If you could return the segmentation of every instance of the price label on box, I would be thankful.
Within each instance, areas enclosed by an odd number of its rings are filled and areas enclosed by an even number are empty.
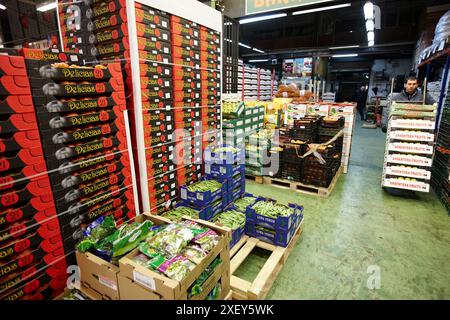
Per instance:
[[[133,273],[133,277],[135,282],[140,284],[152,290],[156,290],[156,285],[154,279],[150,277],[144,275],[134,270]]]

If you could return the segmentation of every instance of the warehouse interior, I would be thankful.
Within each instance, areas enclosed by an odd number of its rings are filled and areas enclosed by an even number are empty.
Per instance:
[[[0,300],[446,300],[450,298],[450,35],[450,4],[445,0],[330,0],[326,1],[152,0],[0,0],[0,71],[0,254]],[[78,265],[81,277],[69,286],[67,266]],[[12,266],[27,254],[35,253],[33,262],[14,271]],[[66,86],[92,86],[92,92],[61,91]],[[93,105],[66,110],[70,103],[93,99]],[[27,152],[40,152],[34,163],[22,157]],[[50,197],[44,209],[38,208],[33,201]],[[67,76],[59,71],[72,67],[80,74]],[[25,78],[25,89],[19,92],[16,77]],[[21,96],[31,103],[22,112]],[[121,236],[132,244],[120,247]],[[57,85],[54,94],[43,86]],[[47,107],[57,100],[60,110]],[[105,81],[107,91],[100,91],[100,81]],[[48,232],[51,222],[56,224],[56,231]],[[182,231],[193,234],[181,240]],[[97,237],[96,229],[109,233]],[[182,243],[173,246],[171,236]],[[87,149],[99,142],[98,150]],[[197,243],[199,234],[207,239]],[[182,138],[175,130],[184,130]]]

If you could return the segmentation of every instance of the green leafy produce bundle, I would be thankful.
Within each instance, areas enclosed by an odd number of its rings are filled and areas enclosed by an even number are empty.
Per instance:
[[[178,222],[182,221],[182,217],[184,216],[188,216],[192,218],[198,219],[199,217],[199,212],[195,209],[183,206],[179,206],[169,211],[163,215],[166,218],[172,221],[173,222]]]

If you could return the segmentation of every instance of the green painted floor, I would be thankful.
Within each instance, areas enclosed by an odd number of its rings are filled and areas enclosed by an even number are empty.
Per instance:
[[[247,191],[257,195],[266,196],[277,199],[283,203],[295,202],[304,205],[305,228],[302,236],[297,243],[269,293],[266,299],[450,299],[450,218],[434,194],[421,194],[415,198],[407,198],[389,195],[380,187],[385,141],[385,135],[380,130],[362,129],[358,123],[353,142],[349,174],[341,176],[331,196],[325,199],[248,181]],[[236,276],[252,281],[264,263],[268,253],[258,251],[253,253],[236,272]],[[380,289],[369,289],[367,284],[372,266],[377,266],[380,271]]]

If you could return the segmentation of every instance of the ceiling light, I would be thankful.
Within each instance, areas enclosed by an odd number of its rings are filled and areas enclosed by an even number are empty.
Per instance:
[[[239,42],[239,45],[246,48],[251,49],[251,46],[249,46]]]
[[[265,52],[256,48],[251,49],[253,50],[260,53],[265,53]]]
[[[328,49],[333,50],[345,49],[354,48],[358,48],[361,46],[359,45],[351,45],[349,46],[345,46],[335,47],[331,47]]]
[[[224,38],[224,40],[232,43],[233,41],[229,39]]]
[[[44,3],[37,5],[37,11],[44,12],[57,8],[57,2],[55,1],[50,2]]]
[[[225,22],[224,25],[232,25],[232,22]]]
[[[369,41],[368,46],[370,47],[374,46],[374,41]]]
[[[297,11],[292,13],[292,15],[298,15],[316,12],[329,10],[347,7],[351,7],[351,3],[346,3],[344,4],[337,5],[322,7],[313,9]]]
[[[341,58],[352,57],[356,57],[359,55],[357,54],[340,54],[336,55],[332,55],[333,58]]]
[[[353,33],[353,30],[348,31],[351,33]]]
[[[364,10],[365,20],[373,20],[374,18],[374,7],[372,2],[368,1],[364,6]]]
[[[0,9],[2,10],[6,10],[6,6],[5,6],[2,4],[0,4]]]
[[[374,41],[374,33],[373,31],[369,31],[367,34],[368,41]]]
[[[367,31],[374,31],[374,20],[367,20],[366,23],[366,27]]]
[[[285,17],[287,16],[287,13],[279,13],[281,14],[277,14],[262,16],[258,17],[250,18],[243,19],[238,22],[241,24],[245,24],[254,22],[261,21],[278,18]]]
[[[269,60],[267,59],[257,59],[253,60],[249,60],[249,62],[265,62]]]

